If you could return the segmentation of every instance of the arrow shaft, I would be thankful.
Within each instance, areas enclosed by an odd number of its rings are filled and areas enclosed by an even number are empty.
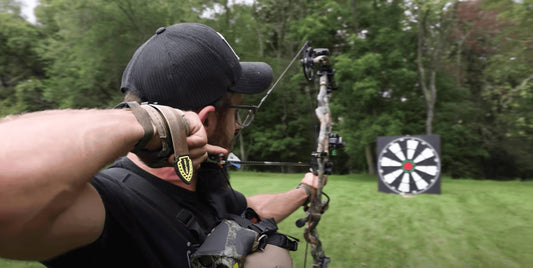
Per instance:
[[[293,166],[306,167],[310,167],[311,165],[307,163],[297,162],[285,162],[265,161],[228,161],[228,163],[238,164],[243,165],[255,165],[274,166]]]

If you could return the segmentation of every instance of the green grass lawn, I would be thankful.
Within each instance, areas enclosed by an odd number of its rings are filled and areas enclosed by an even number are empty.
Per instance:
[[[442,179],[442,195],[418,195],[411,198],[406,198],[399,195],[379,193],[375,176],[361,175],[347,175],[345,176],[331,176],[325,190],[331,197],[330,209],[323,216],[318,228],[325,252],[331,259],[330,267],[531,267],[533,263],[533,182],[511,181],[507,182]],[[279,191],[297,184],[301,175],[256,174],[250,173],[245,176],[234,176],[233,186],[246,194],[252,194],[264,191]],[[302,229],[295,228],[294,221],[303,216],[303,212],[297,212],[280,224],[280,229],[292,235],[302,238]],[[293,254],[296,267],[303,267],[303,259],[305,243],[301,243],[301,249]]]
[[[331,198],[330,208],[322,218],[318,228],[325,252],[331,259],[330,267],[513,267],[531,267],[533,263],[533,182],[456,180],[442,178],[442,195],[421,194],[408,199],[399,195],[378,193],[376,176],[353,175],[331,176],[325,189]],[[232,186],[247,195],[259,193],[285,191],[297,185],[303,174],[286,174],[239,172],[232,172]],[[279,224],[281,231],[301,239],[303,230],[294,225],[295,220],[304,216],[303,211],[298,211]],[[0,268],[43,267],[37,263],[8,261],[0,260]],[[305,248],[305,242],[300,242],[300,249],[292,254],[296,267],[303,267]],[[307,267],[311,267],[311,258],[309,254]]]

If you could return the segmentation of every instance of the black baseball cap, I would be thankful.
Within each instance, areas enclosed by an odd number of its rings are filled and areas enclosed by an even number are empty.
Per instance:
[[[181,23],[170,26],[159,28],[152,37],[137,49],[123,73],[121,87],[122,92],[130,91],[138,95],[142,101],[153,102],[185,110],[197,109],[214,103],[228,92],[248,94],[260,93],[267,89],[272,81],[273,75],[272,67],[263,62],[239,62],[239,58],[223,36],[208,26],[197,23]]]

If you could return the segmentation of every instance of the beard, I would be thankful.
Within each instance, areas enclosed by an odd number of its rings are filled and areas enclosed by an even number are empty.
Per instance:
[[[209,195],[209,194],[223,191],[231,187],[228,174],[225,166],[222,167],[218,164],[207,162],[203,162],[198,170],[196,180],[197,180],[196,191],[202,195]],[[236,135],[234,130],[227,128],[228,124],[236,124],[232,121],[227,123],[228,117],[224,112],[217,114],[217,124],[212,136],[207,137],[209,144],[219,146],[227,149],[231,152]]]
[[[198,170],[196,181],[197,179],[196,191],[201,195],[207,195],[218,192],[226,190],[230,187],[229,176],[226,167],[220,167],[219,165],[212,163],[204,162]]]

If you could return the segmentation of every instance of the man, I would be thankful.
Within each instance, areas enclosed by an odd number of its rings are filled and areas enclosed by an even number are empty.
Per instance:
[[[256,212],[261,219],[271,218],[279,222],[314,196],[317,178],[309,172],[302,180],[301,186],[283,193],[258,195],[246,198],[230,188],[225,169],[214,163],[205,162],[208,155],[228,155],[234,135],[243,128],[236,111],[243,100],[243,95],[263,92],[272,81],[272,71],[268,64],[239,62],[237,55],[221,35],[204,25],[189,22],[160,29],[136,51],[123,74],[122,91],[126,93],[123,109],[91,110],[64,110],[46,111],[5,118],[0,123],[0,257],[41,261],[50,267],[186,267],[213,228],[217,227],[226,218]],[[262,263],[261,254],[252,254],[245,260],[248,264],[256,258]],[[264,250],[277,252],[277,245],[267,245]],[[99,171],[118,158],[110,169]],[[157,103],[157,105],[137,104],[133,101]],[[195,167],[192,175],[187,172],[188,167]],[[270,263],[282,257],[270,257]]]

